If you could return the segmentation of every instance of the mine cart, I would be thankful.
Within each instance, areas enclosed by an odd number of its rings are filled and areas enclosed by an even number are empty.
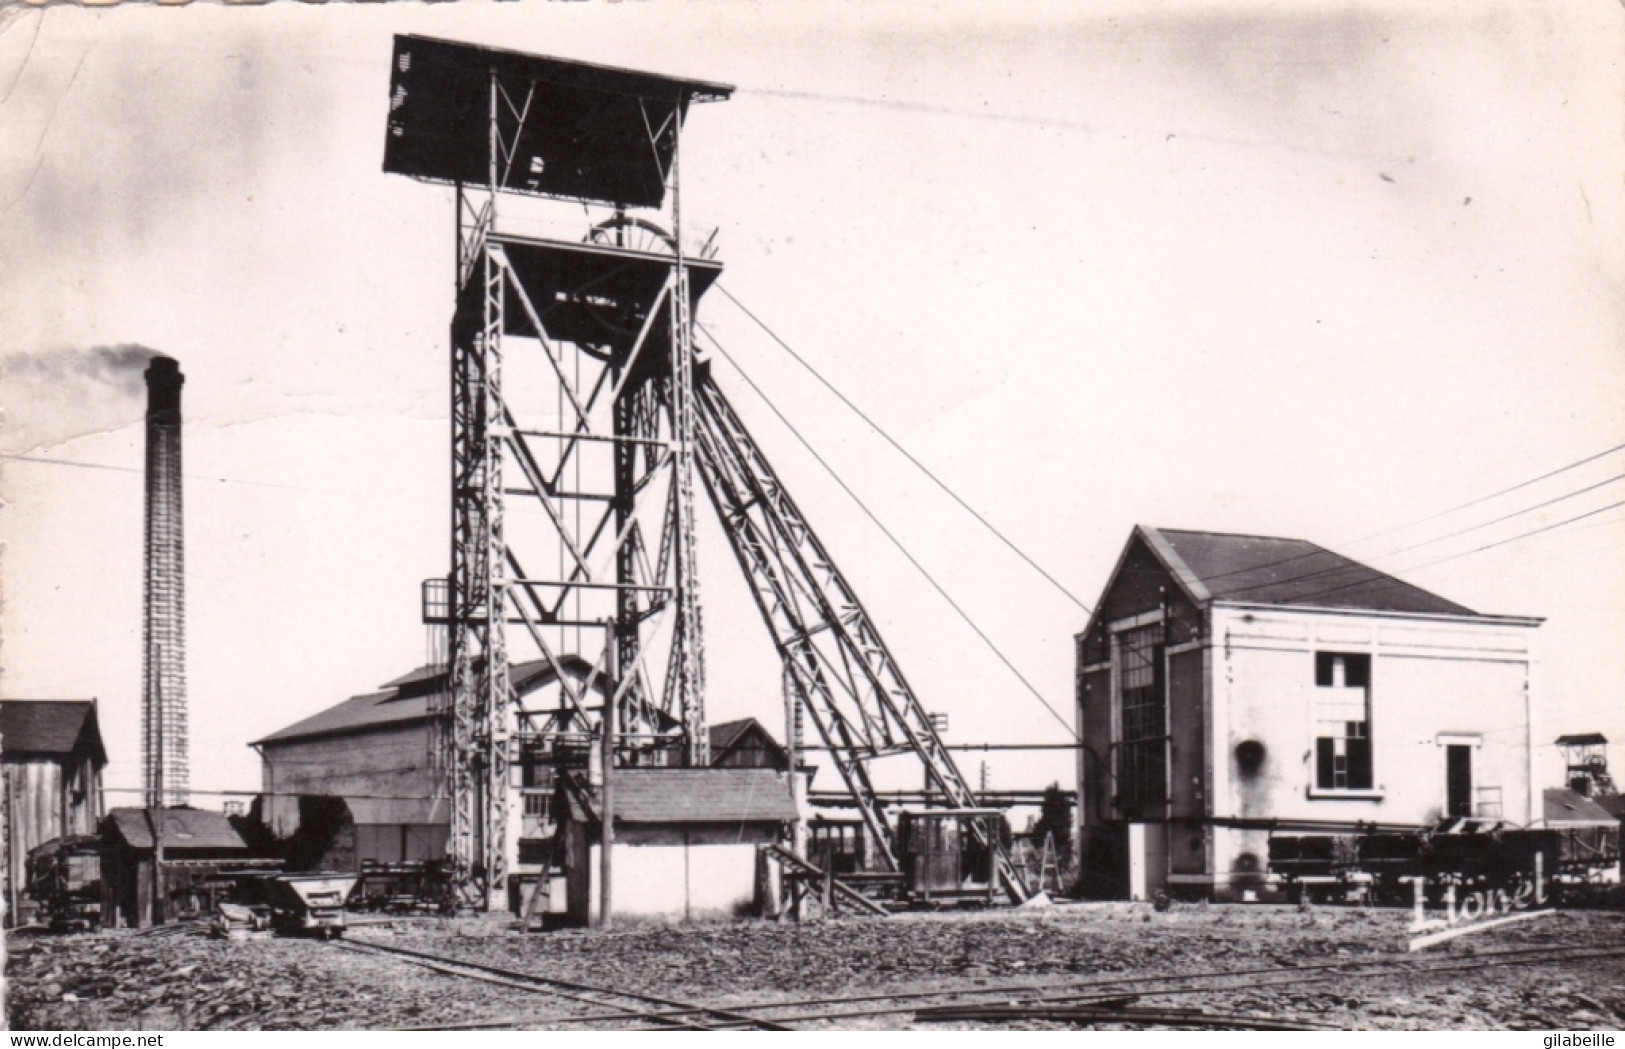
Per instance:
[[[358,879],[356,875],[330,872],[280,874],[269,879],[267,885],[273,928],[282,933],[315,932],[327,938],[342,935],[346,925],[345,904]]]
[[[443,862],[438,860],[389,863],[363,860],[357,886],[350,903],[353,909],[394,913],[409,913],[419,911],[445,911],[453,901],[448,872]]]
[[[101,909],[101,867],[99,838],[86,835],[75,835],[47,841],[31,850],[27,858],[27,895],[41,905],[41,915],[53,931],[88,930],[99,925]]]
[[[902,844],[903,894],[909,903],[932,906],[948,903],[996,904],[1000,898],[996,874],[996,852],[979,844],[977,830],[982,831],[982,841],[999,842],[1004,814],[998,809],[964,808],[906,810],[899,814],[899,839]]]

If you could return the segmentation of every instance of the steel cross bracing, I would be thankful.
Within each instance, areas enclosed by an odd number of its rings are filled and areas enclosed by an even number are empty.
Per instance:
[[[508,810],[513,747],[599,733],[605,703],[615,703],[617,737],[649,748],[668,742],[686,764],[704,764],[707,748],[693,527],[693,353],[688,280],[675,187],[681,97],[645,119],[652,145],[669,140],[674,235],[630,245],[628,233],[659,228],[618,211],[579,242],[542,241],[505,232],[498,213],[535,88],[490,75],[488,182],[483,186],[457,186],[457,308],[452,327],[453,561],[445,610],[450,687],[436,702],[435,763],[450,811],[448,855],[463,904],[497,907],[514,837]],[[542,660],[555,671],[560,706],[548,711],[522,710],[510,676],[510,664]],[[510,401],[503,388],[504,363],[543,375],[553,394]],[[611,268],[580,284],[559,276],[571,255],[602,263],[608,254]],[[613,282],[627,270],[664,275],[631,291]],[[558,313],[574,310],[568,337],[552,335]],[[575,655],[592,666],[583,680],[563,656]],[[653,666],[663,637],[666,661],[661,686]]]
[[[697,384],[698,460],[701,476],[784,662],[793,689],[821,735],[881,853],[891,870],[899,870],[899,842],[870,782],[869,762],[893,755],[915,755],[928,781],[952,808],[975,808],[979,803],[940,740],[926,713],[860,602],[724,395],[707,376]],[[993,850],[1001,887],[1014,902],[1028,897],[1024,880],[999,843],[975,829],[980,844]]]

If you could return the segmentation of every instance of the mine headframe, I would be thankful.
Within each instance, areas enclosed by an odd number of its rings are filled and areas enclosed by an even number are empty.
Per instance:
[[[868,765],[888,756],[913,755],[948,807],[971,808],[976,802],[868,615],[694,351],[692,308],[722,272],[709,244],[692,250],[682,221],[680,174],[682,127],[691,103],[727,99],[730,87],[403,35],[395,40],[384,170],[456,188],[456,305],[451,329],[452,505],[451,573],[426,585],[425,620],[445,625],[449,685],[438,708],[436,753],[451,814],[448,857],[467,901],[493,907],[505,876],[510,824],[506,810],[511,753],[547,742],[523,737],[539,718],[520,707],[509,675],[510,643],[555,666],[563,708],[542,719],[559,736],[612,732],[616,748],[654,751],[640,762],[704,765],[707,758],[701,613],[694,547],[694,474],[698,470],[784,662],[793,693],[815,724],[891,870],[900,870],[896,828],[875,798]],[[535,233],[532,205],[565,202],[574,227],[568,236]],[[1000,884],[1013,899],[1026,889],[996,842]],[[591,663],[586,680],[564,673],[568,654]]]
[[[722,268],[685,244],[678,181],[683,123],[691,103],[728,98],[732,88],[411,36],[395,38],[384,170],[456,188],[456,305],[451,326],[452,524],[450,575],[425,587],[425,619],[445,624],[448,685],[439,704],[437,755],[450,813],[449,858],[466,903],[494,907],[507,874],[509,756],[532,718],[519,709],[508,666],[521,657],[555,665],[563,710],[547,723],[590,735],[610,713],[617,738],[668,751],[665,760],[694,765],[706,762],[703,655],[694,563],[692,306]],[[570,233],[536,232],[531,223],[549,220],[548,201],[571,217]],[[586,659],[593,668],[585,682],[564,672],[566,654]]]
[[[1608,768],[1606,751],[1608,740],[1600,733],[1562,735],[1555,741],[1565,758],[1565,786],[1585,797],[1605,797],[1617,794],[1617,789]]]

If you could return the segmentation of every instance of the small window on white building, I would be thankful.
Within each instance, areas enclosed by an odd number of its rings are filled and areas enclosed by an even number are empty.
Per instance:
[[[1316,684],[1313,713],[1315,737],[1316,787],[1322,790],[1368,790],[1373,788],[1372,743],[1370,729],[1370,656],[1366,654],[1319,652],[1316,656]]]

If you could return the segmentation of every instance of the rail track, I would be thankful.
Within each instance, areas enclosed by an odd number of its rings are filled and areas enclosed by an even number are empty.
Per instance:
[[[612,1010],[589,1018],[578,1017],[548,1018],[549,1023],[645,1021],[660,1029],[717,1030],[790,1030],[777,1022],[704,1005],[698,1005],[667,998],[516,971],[400,947],[353,941],[332,941],[332,945],[351,952],[387,956],[440,973],[548,995],[576,1003]]]
[[[1043,1020],[1081,1024],[1108,1023],[1169,1026],[1226,1026],[1286,1030],[1326,1030],[1326,1025],[1289,1017],[1244,1015],[1170,1006],[1164,1000],[1203,995],[1218,996],[1320,983],[1471,971],[1509,964],[1523,965],[1625,958],[1625,947],[1568,948],[1541,946],[1432,957],[1395,953],[1317,963],[1128,976],[891,991],[867,994],[756,1001],[717,1006],[695,1004],[518,972],[397,947],[352,943],[347,946],[393,956],[442,972],[555,995],[603,1010],[567,1015],[533,1015],[446,1025],[438,1029],[498,1028],[531,1026],[562,1027],[590,1024],[643,1025],[652,1028],[793,1030],[803,1026],[919,1013],[919,1020],[1014,1022]],[[1157,1004],[1133,1010],[1127,1007],[1144,998]]]

